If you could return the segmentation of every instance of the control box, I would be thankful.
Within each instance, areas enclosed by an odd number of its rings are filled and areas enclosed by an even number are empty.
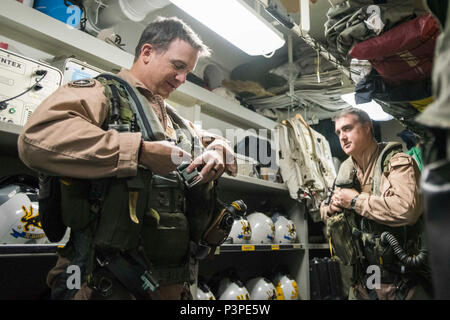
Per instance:
[[[19,125],[24,125],[40,103],[61,86],[63,77],[61,71],[54,67],[49,65],[4,49],[0,49],[0,121],[8,122]]]

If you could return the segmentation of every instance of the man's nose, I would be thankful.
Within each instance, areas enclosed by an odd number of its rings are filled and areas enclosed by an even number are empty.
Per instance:
[[[178,73],[175,78],[176,78],[177,81],[181,84],[185,83],[187,77],[187,73],[183,73],[185,72],[182,73]]]

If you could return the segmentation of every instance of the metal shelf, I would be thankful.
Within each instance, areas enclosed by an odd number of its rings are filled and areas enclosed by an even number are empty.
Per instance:
[[[62,244],[27,244],[29,245],[23,244],[0,244],[0,257],[12,255],[56,255],[57,248],[64,245]]]
[[[218,248],[215,253],[216,254],[226,253],[231,252],[247,252],[264,251],[268,252],[279,251],[286,251],[301,250],[305,249],[305,245],[298,243],[294,243],[292,244],[224,244],[219,247]]]
[[[234,177],[224,174],[219,180],[219,188],[222,186],[226,188],[233,188],[237,191],[248,193],[263,192],[275,192],[284,193],[288,190],[286,185],[283,183],[277,183],[256,178],[252,177],[239,175]]]
[[[315,244],[316,243],[311,243],[309,244],[308,245],[308,249],[322,249],[329,250],[329,244],[325,243]]]

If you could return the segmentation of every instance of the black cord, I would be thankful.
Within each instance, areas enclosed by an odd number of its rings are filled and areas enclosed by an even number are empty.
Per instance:
[[[43,76],[38,80],[30,87],[23,92],[13,97],[0,101],[0,105],[2,105],[9,101],[17,98],[25,94],[31,90],[37,87],[40,82],[44,79],[47,74],[47,71],[45,70],[37,70],[34,74],[41,75]],[[1,107],[0,109],[1,111]]]

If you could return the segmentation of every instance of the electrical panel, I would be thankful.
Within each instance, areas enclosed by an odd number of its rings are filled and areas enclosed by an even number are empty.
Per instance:
[[[39,104],[58,88],[62,83],[63,76],[60,70],[47,64],[29,58],[10,51],[6,50],[0,48],[0,121],[8,122],[19,125],[24,125]]]

